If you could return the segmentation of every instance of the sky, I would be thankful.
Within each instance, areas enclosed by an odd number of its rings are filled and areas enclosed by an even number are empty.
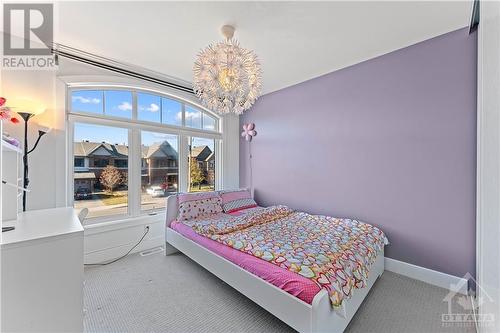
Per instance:
[[[131,91],[115,90],[81,90],[72,92],[72,111],[96,114],[101,114],[124,118],[132,118],[132,95]],[[138,120],[182,126],[182,106],[180,102],[159,96],[145,93],[137,92]],[[113,144],[128,144],[128,133],[127,129],[80,123],[76,123],[74,133],[75,142],[86,140],[97,142],[104,141]],[[198,110],[186,105],[185,118],[187,127],[200,128],[211,130],[215,130],[215,119]],[[168,141],[178,151],[178,143],[177,136],[166,134],[141,131],[142,145],[151,145],[159,142]],[[214,140],[198,138],[193,138],[192,146],[207,145],[214,150]]]
[[[122,90],[80,90],[72,92],[72,111],[96,114],[102,114],[129,119],[132,118],[133,100],[131,92]],[[156,95],[145,93],[137,92],[138,120],[182,126],[182,104],[178,101]],[[185,116],[186,126],[201,129],[203,124],[203,129],[210,130],[215,130],[215,119],[207,114],[186,105]]]

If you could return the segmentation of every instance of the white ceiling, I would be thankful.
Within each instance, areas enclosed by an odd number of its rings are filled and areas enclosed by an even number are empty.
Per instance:
[[[56,37],[57,42],[103,56],[133,64],[191,82],[193,64],[196,54],[209,43],[223,39],[218,29],[224,24],[233,24],[236,28],[236,37],[243,47],[255,50],[259,57],[263,68],[264,93],[271,92],[451,31],[467,26],[470,18],[471,3],[442,1],[424,2],[370,2],[127,2],[62,2],[58,4],[58,17],[59,27]]]

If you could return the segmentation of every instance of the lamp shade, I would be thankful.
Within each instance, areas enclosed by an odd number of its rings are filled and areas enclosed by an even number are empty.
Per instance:
[[[11,110],[16,112],[19,113],[25,113],[33,115],[37,115],[43,113],[45,110],[45,106],[42,104],[36,101],[28,99],[13,99],[8,101],[8,106]]]

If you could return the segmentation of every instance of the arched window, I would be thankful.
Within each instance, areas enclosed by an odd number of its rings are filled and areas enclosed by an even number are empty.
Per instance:
[[[130,121],[152,125],[178,128],[181,127],[209,132],[220,132],[219,123],[219,117],[207,110],[172,96],[157,93],[146,90],[136,89],[132,90],[128,89],[121,89],[110,87],[103,87],[101,90],[96,87],[87,87],[83,88],[74,88],[70,90],[71,97],[70,106],[70,114],[77,114],[87,116],[99,117],[121,121]]]
[[[78,208],[89,208],[89,223],[129,216],[134,217],[164,209],[167,195],[178,192],[215,190],[220,188],[220,155],[222,143],[221,119],[215,114],[196,104],[178,97],[146,89],[97,85],[95,86],[73,86],[68,89],[68,98],[67,109],[70,131],[70,164],[72,175],[70,192],[73,197],[74,206]]]

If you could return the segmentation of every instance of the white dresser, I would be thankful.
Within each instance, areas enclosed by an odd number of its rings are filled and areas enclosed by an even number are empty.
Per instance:
[[[16,226],[15,230],[2,233],[1,243],[1,284],[0,295],[1,303],[0,332],[83,332],[83,229],[76,212],[73,208],[56,208],[20,213],[17,221],[4,221],[3,226]]]

